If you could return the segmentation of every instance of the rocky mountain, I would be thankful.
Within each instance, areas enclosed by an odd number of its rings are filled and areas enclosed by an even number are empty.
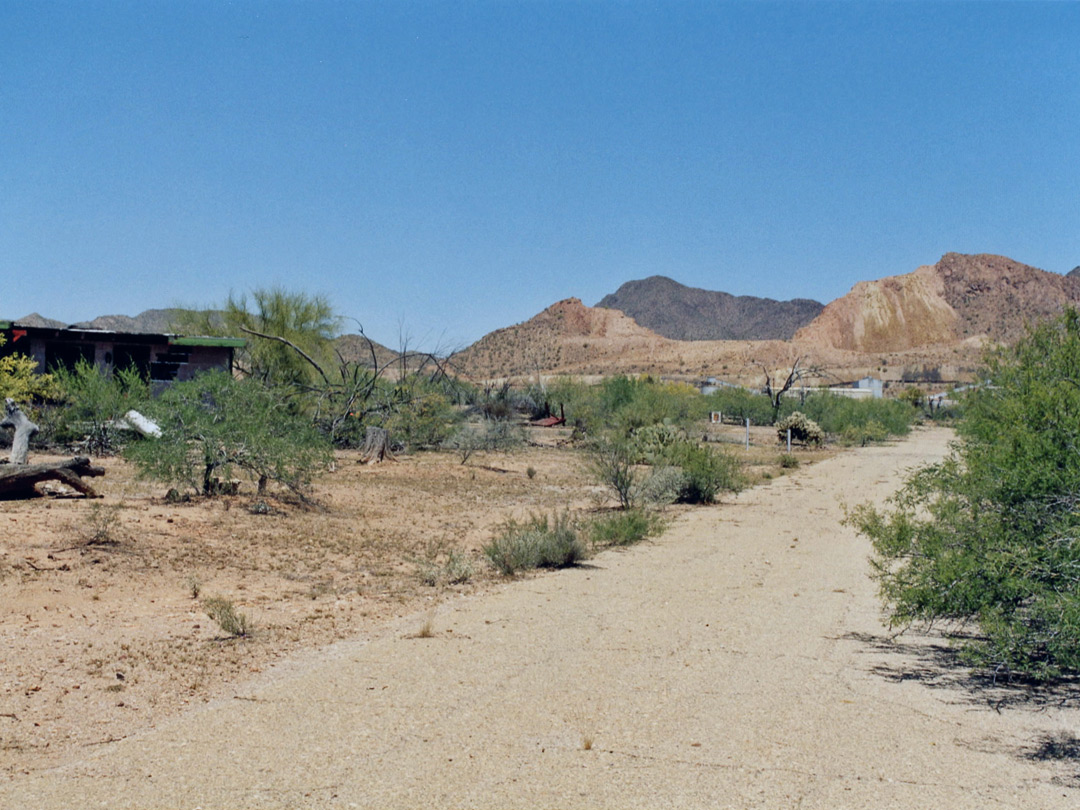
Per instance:
[[[170,333],[176,331],[176,320],[181,314],[183,310],[171,309],[152,309],[146,310],[134,317],[123,315],[110,315],[100,316],[90,321],[80,322],[72,326],[83,328],[126,333],[140,333],[147,334]]]
[[[751,384],[759,380],[763,366],[778,367],[792,359],[793,344],[783,341],[677,341],[662,336],[643,327],[618,310],[586,306],[576,297],[555,303],[528,321],[492,332],[451,359],[454,370],[476,379],[508,378],[529,379],[540,373],[572,374],[584,377],[617,373],[634,374],[675,375],[693,378],[719,374]],[[835,350],[829,353],[830,358],[844,354]]]
[[[614,309],[586,307],[578,298],[568,298],[552,305],[526,322],[491,332],[454,357],[455,366],[472,376],[526,376],[550,369],[574,369],[579,373],[588,373],[621,355],[642,350],[656,349],[671,341],[638,325],[633,319]]]
[[[61,328],[66,328],[67,324],[56,320],[47,318],[37,313],[33,313],[15,320],[14,323],[23,326],[42,328],[50,328],[54,329]]]
[[[800,327],[807,325],[822,311],[824,304],[808,299],[796,299],[784,301],[748,296],[734,296],[725,292],[711,291],[686,286],[666,277],[657,275],[641,280],[627,282],[598,302],[597,307],[619,310],[644,327],[665,337],[677,340],[751,340],[790,339]]]
[[[1001,256],[986,254],[971,255],[948,253],[937,264],[924,266],[910,273],[856,284],[848,294],[830,303],[814,321],[796,333],[797,342],[861,352],[900,351],[966,341],[1010,342],[1023,334],[1026,324],[1060,313],[1067,304],[1080,304],[1080,274],[1066,276],[1037,269]]]

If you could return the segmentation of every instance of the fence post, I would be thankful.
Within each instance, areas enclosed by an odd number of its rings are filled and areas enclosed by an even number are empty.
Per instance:
[[[749,450],[750,446],[750,420],[748,416],[746,419],[746,450]]]
[[[791,430],[790,426],[787,430],[787,453],[790,454],[791,452]]]

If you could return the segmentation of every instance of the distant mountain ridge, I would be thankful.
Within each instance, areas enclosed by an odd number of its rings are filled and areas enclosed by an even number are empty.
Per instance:
[[[174,308],[166,309],[149,309],[133,317],[124,315],[110,315],[100,316],[89,321],[83,321],[72,324],[48,318],[36,313],[15,319],[15,323],[25,326],[42,328],[65,329],[69,328],[98,330],[122,333],[145,334],[167,334],[175,331],[175,323],[184,310]]]
[[[735,296],[728,293],[689,287],[664,276],[657,275],[625,283],[614,293],[607,295],[597,303],[596,307],[618,310],[632,318],[640,325],[662,336],[676,340],[784,340],[792,338],[798,329],[810,323],[825,308],[822,303],[808,299],[776,300],[751,296]]]

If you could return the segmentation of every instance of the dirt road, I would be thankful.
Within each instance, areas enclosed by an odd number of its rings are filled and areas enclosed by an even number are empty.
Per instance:
[[[1010,703],[1016,695],[971,691],[962,672],[941,667],[932,642],[917,639],[886,645],[873,583],[867,577],[867,542],[840,524],[842,504],[882,499],[895,489],[905,468],[943,455],[949,434],[931,429],[902,444],[849,452],[739,496],[734,502],[686,515],[658,542],[597,558],[590,565],[507,585],[495,593],[462,600],[386,628],[378,638],[342,643],[309,660],[285,665],[237,690],[235,697],[195,710],[148,732],[98,748],[84,759],[0,786],[0,807],[221,808],[260,807],[532,807],[1073,808],[1080,802],[1080,762],[1052,758],[1080,735],[1077,703]],[[431,637],[419,632],[430,619]]]

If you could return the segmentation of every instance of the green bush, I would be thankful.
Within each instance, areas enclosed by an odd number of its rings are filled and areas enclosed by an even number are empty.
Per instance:
[[[806,416],[816,422],[827,434],[843,436],[845,432],[860,438],[876,430],[879,435],[884,430],[883,440],[891,436],[904,436],[910,431],[910,427],[919,417],[919,411],[906,402],[898,399],[856,399],[825,393],[816,393],[806,398],[800,409]],[[867,427],[871,423],[876,423],[869,432],[861,429]]]
[[[458,419],[458,414],[445,394],[437,390],[410,391],[402,395],[401,402],[394,407],[380,425],[388,429],[393,442],[412,450],[437,448],[450,436]]]
[[[685,478],[678,500],[687,503],[712,503],[722,491],[739,492],[746,486],[740,459],[725,450],[715,450],[687,441],[669,447],[664,457],[665,464],[680,468]]]
[[[54,440],[60,442],[81,442],[91,455],[107,455],[120,449],[124,438],[115,425],[129,409],[144,411],[150,398],[148,381],[134,368],[107,371],[88,361],[80,359],[72,370],[59,367],[54,370],[53,377],[60,393],[59,402],[48,417],[48,427]]]
[[[594,547],[619,546],[633,545],[660,532],[663,524],[659,517],[640,509],[630,509],[599,518],[590,523],[588,529],[590,541]]]
[[[875,420],[871,420],[859,426],[851,425],[844,428],[840,435],[840,439],[843,444],[851,446],[865,446],[869,444],[887,441],[890,437],[889,431],[880,423]]]
[[[794,411],[776,424],[778,441],[786,442],[789,429],[791,441],[807,445],[820,446],[825,442],[825,433],[817,423],[799,411]]]
[[[894,626],[923,621],[954,629],[968,661],[1039,679],[1080,673],[1080,540],[1080,401],[1080,314],[1071,309],[1058,320],[1040,325],[1014,347],[1001,349],[989,358],[988,385],[968,395],[953,457],[915,473],[885,512],[866,506],[854,510],[850,520],[871,539],[875,552],[874,567]]]
[[[151,404],[150,413],[162,430],[161,438],[148,438],[130,445],[125,453],[135,463],[141,476],[181,487],[185,485],[206,496],[220,493],[222,485],[237,469],[247,474],[263,492],[268,481],[281,484],[302,497],[314,474],[325,468],[333,458],[327,437],[316,430],[308,418],[296,414],[278,394],[254,378],[236,379],[221,370],[201,374],[193,380],[175,383]]]
[[[552,382],[547,388],[546,401],[553,409],[563,406],[568,423],[578,435],[593,437],[603,432],[612,433],[627,439],[637,430],[659,423],[666,424],[675,428],[684,427],[707,414],[703,399],[697,389],[687,384],[661,382],[648,377],[632,378],[624,376],[614,376],[606,379],[598,385],[590,386],[576,380],[565,378]]]
[[[741,424],[748,418],[753,425],[771,425],[774,420],[772,405],[768,396],[740,388],[723,387],[704,397],[706,408],[705,414],[713,411],[722,413],[726,421],[735,421]]]
[[[634,470],[635,451],[630,442],[620,438],[602,437],[593,441],[586,450],[586,462],[587,470],[596,481],[614,492],[624,510],[634,506],[634,497],[636,493],[637,477]]]
[[[569,514],[564,512],[554,514],[550,519],[545,515],[535,515],[525,522],[509,521],[491,543],[483,547],[484,553],[497,570],[506,575],[512,575],[520,571],[540,567],[558,568],[572,566],[586,557],[586,549]]]
[[[780,455],[779,460],[780,467],[784,469],[794,469],[799,467],[800,463],[798,458],[792,454],[785,453]]]
[[[678,501],[688,482],[687,474],[679,467],[668,465],[652,467],[644,479],[635,482],[631,498],[632,503],[647,506],[659,507],[668,505]]]
[[[36,360],[17,352],[0,356],[0,401],[10,398],[24,405],[35,399],[40,399],[55,395],[55,388],[53,376],[49,374],[39,375],[37,371],[38,364]],[[4,346],[8,339],[0,333],[0,347]]]

